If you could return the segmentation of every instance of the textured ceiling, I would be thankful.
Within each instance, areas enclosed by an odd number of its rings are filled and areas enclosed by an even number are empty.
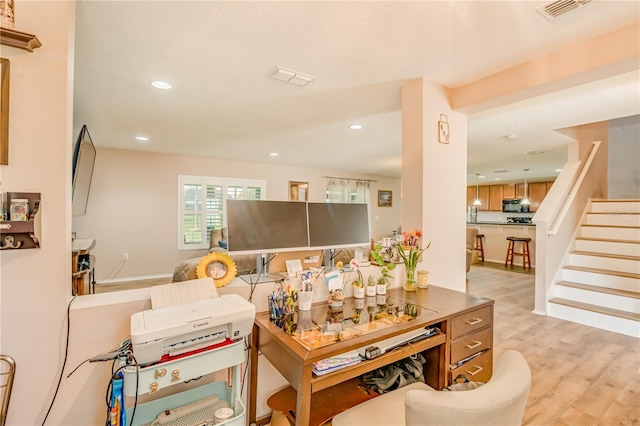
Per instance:
[[[87,125],[97,146],[125,149],[298,165],[388,176],[400,176],[401,136],[400,88],[407,80],[422,77],[452,89],[555,51],[639,21],[640,2],[595,0],[590,4],[550,23],[535,11],[538,1],[282,1],[204,1],[78,1],[75,55],[74,129]],[[530,168],[529,177],[549,177],[565,163],[567,138],[553,129],[640,114],[640,74],[636,71],[468,116],[468,175],[482,173],[492,178],[491,171],[508,170],[503,179],[521,178],[523,168]],[[302,88],[268,78],[277,65],[315,76],[317,80]],[[162,92],[148,85],[153,79],[172,82],[174,89]],[[365,126],[359,131],[348,130],[348,125],[356,122]],[[147,135],[150,140],[143,144],[135,141],[137,135]],[[522,153],[532,150],[544,151],[543,155],[527,156]],[[508,134],[518,134],[515,142],[504,139]]]

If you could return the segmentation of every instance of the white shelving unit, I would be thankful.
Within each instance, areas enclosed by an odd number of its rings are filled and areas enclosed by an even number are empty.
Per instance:
[[[162,389],[224,369],[232,368],[232,387],[227,386],[227,382],[216,382],[141,404],[136,407],[133,426],[140,426],[149,424],[155,421],[158,416],[168,410],[172,410],[214,395],[227,402],[229,407],[233,409],[234,415],[226,421],[217,423],[232,426],[244,426],[246,422],[246,410],[241,398],[241,365],[245,360],[243,340],[239,340],[227,346],[220,347],[204,352],[138,369],[134,366],[130,366],[124,369],[124,392],[126,397],[132,397],[136,395],[153,394]],[[213,424],[213,413],[210,408],[189,414],[189,421],[194,420],[204,422],[208,420]],[[133,407],[127,407],[127,420],[129,425]],[[178,419],[166,426],[185,424]]]

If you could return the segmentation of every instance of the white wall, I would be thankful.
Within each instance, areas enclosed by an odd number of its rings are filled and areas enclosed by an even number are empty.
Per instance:
[[[609,198],[614,199],[640,199],[640,116],[634,116],[610,121],[609,126],[609,149],[608,172],[608,188]]]
[[[180,261],[205,255],[207,250],[178,251],[178,175],[190,175],[258,179],[264,179],[267,183],[267,198],[271,200],[288,200],[288,181],[307,181],[310,186],[309,201],[325,201],[326,179],[322,176],[335,176],[376,180],[371,185],[371,205],[370,218],[372,237],[378,239],[388,235],[400,225],[400,205],[399,200],[391,207],[377,207],[377,189],[392,189],[396,195],[400,193],[400,179],[368,175],[355,175],[337,171],[284,166],[264,163],[251,163],[200,157],[194,157],[98,148],[93,178],[86,215],[73,217],[73,229],[77,234],[77,238],[93,238],[98,241],[91,253],[96,256],[96,276],[98,281],[172,274],[174,268]],[[100,135],[91,133],[94,143],[100,144]],[[122,255],[126,251],[130,259],[126,262],[122,262]]]
[[[2,45],[0,55],[11,60],[9,127],[9,165],[0,166],[1,191],[41,192],[40,220],[41,224],[41,249],[0,251],[0,305],[1,353],[12,356],[17,362],[17,370],[7,418],[8,425],[32,425],[41,423],[53,395],[63,359],[66,330],[66,307],[71,297],[70,292],[71,259],[70,250],[70,157],[73,54],[73,44],[75,20],[75,3],[64,1],[18,1],[16,5],[16,30],[37,35],[43,46],[31,52]],[[48,424],[61,424],[50,417]],[[82,327],[81,323],[71,327]]]

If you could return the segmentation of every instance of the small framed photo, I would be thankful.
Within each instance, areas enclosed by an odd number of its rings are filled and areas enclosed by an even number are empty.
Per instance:
[[[438,124],[439,134],[438,139],[440,143],[448,144],[449,142],[449,123],[446,121],[439,121]]]
[[[392,191],[390,190],[378,190],[378,207],[392,207]]]

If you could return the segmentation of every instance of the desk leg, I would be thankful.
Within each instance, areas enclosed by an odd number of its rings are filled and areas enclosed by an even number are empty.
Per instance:
[[[310,363],[309,365],[303,366],[301,379],[301,383],[298,383],[297,390],[296,420],[296,426],[306,426],[310,424],[311,392],[312,366]]]
[[[251,337],[250,367],[250,376],[249,399],[249,424],[256,423],[257,398],[257,388],[258,366],[258,338],[259,328],[254,325]]]

